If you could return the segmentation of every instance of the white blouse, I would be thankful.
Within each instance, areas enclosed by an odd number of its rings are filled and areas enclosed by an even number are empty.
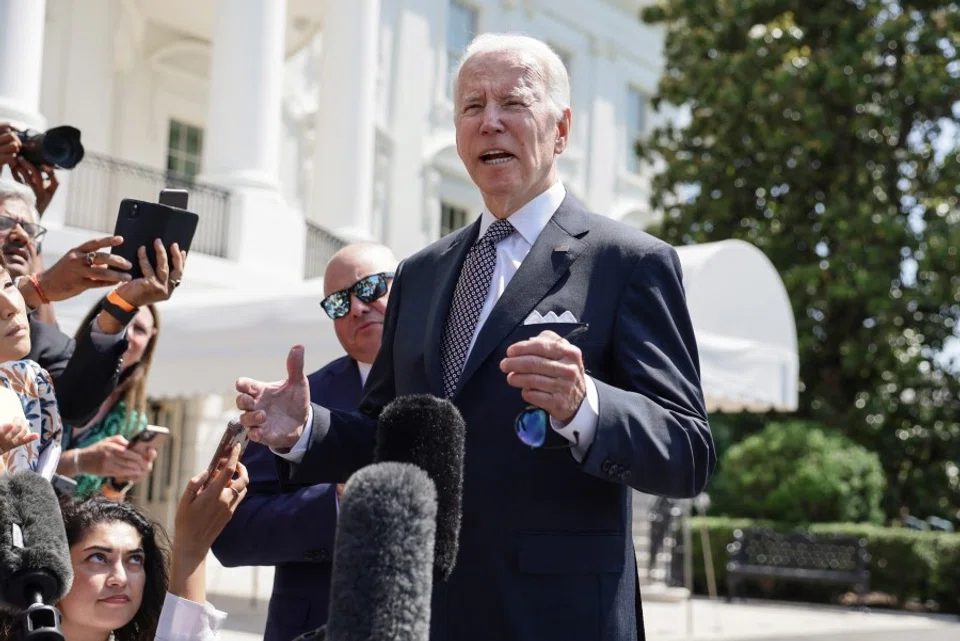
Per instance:
[[[154,641],[219,641],[219,632],[227,616],[225,612],[219,611],[208,602],[201,604],[167,593],[161,613]]]

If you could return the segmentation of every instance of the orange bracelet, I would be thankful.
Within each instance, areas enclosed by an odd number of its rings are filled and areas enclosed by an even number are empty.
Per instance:
[[[127,312],[135,311],[136,307],[125,300],[118,294],[116,290],[112,290],[107,296],[106,299],[113,304]]]
[[[50,304],[51,301],[49,300],[43,291],[36,276],[31,274],[27,276],[27,278],[37,293],[40,299],[42,304]]]

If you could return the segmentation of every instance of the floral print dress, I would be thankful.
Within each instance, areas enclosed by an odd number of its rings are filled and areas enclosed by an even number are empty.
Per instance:
[[[0,457],[0,471],[7,472],[22,470],[32,470],[51,480],[55,473],[60,458],[63,429],[52,382],[48,373],[33,361],[25,359],[0,363],[0,385],[16,392],[20,399],[24,413],[33,432],[40,434],[40,439],[5,453]]]

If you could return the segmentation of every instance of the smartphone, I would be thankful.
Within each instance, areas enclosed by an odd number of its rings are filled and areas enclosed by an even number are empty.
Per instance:
[[[149,263],[155,270],[157,265],[156,252],[154,245],[155,239],[161,239],[166,250],[169,268],[172,269],[171,245],[177,243],[181,251],[188,251],[194,237],[199,219],[197,214],[167,204],[153,203],[131,199],[125,199],[121,202],[115,226],[114,234],[124,237],[123,243],[111,249],[112,254],[121,256],[129,261],[133,265],[128,272],[134,280],[143,276],[139,263],[138,250],[141,246],[145,247]]]
[[[187,210],[189,195],[187,191],[183,189],[179,189],[165,188],[160,192],[158,200],[160,204],[166,205],[180,209]]]
[[[170,435],[169,428],[151,425],[147,425],[144,429],[132,435],[128,442],[127,449],[144,455],[150,447],[159,450],[163,442]]]
[[[249,442],[249,437],[248,430],[242,424],[235,420],[231,420],[226,429],[208,467],[208,474],[204,487],[211,481],[222,468],[222,464],[226,462],[229,458],[231,449],[238,443],[240,444],[240,456],[242,456]]]

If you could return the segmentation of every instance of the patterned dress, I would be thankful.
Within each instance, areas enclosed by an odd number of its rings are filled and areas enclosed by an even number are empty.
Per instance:
[[[148,422],[147,417],[136,411],[132,411],[128,421],[127,416],[127,405],[122,401],[118,401],[102,419],[86,427],[72,426],[67,426],[64,438],[64,450],[80,449],[85,448],[111,436],[120,435],[128,439],[135,433],[145,428]],[[101,493],[108,478],[89,474],[81,474],[73,477],[77,484],[75,498],[80,499]]]
[[[6,472],[21,470],[32,470],[51,480],[55,472],[60,458],[63,429],[51,379],[48,373],[33,361],[25,359],[0,363],[0,384],[16,392],[20,399],[24,413],[33,432],[40,434],[40,439],[5,453],[0,460],[0,468]]]

